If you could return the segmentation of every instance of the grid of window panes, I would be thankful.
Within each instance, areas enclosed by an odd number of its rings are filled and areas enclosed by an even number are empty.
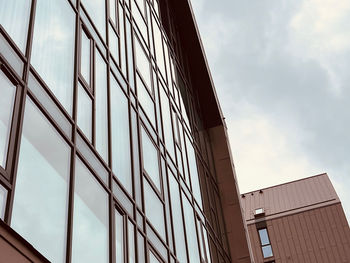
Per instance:
[[[202,128],[195,92],[191,88],[189,74],[186,68],[186,58],[177,45],[176,25],[171,21],[170,38],[163,30],[158,0],[0,0],[0,213],[0,217],[52,262],[230,262],[224,224],[208,136]]]

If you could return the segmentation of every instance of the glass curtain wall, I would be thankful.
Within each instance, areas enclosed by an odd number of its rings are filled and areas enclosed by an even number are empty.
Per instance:
[[[183,66],[187,57],[186,52],[178,49],[179,41],[171,9],[161,14],[158,0],[80,0],[16,0],[10,1],[0,0],[0,217],[52,262],[178,262],[182,263],[213,262],[230,262],[226,241],[222,234],[223,222],[216,177],[210,156],[210,144],[207,133],[201,129],[201,116],[198,109],[197,95],[191,85],[188,71]],[[161,21],[166,15],[170,31],[165,32]]]

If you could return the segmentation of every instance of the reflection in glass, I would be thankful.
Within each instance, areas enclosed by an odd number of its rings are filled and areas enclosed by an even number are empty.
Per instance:
[[[129,258],[128,263],[135,263],[136,260],[135,259],[136,255],[135,257],[135,227],[133,223],[128,218],[128,247],[129,251],[128,252]]]
[[[163,240],[167,240],[165,238],[165,231],[164,212],[164,208],[163,204],[152,188],[145,178],[143,181],[144,183],[144,189],[145,209],[145,213],[152,225],[157,231],[163,239]]]
[[[119,38],[115,32],[111,25],[109,25],[109,46],[111,53],[111,54],[119,66]],[[109,1],[112,2],[114,1]]]
[[[1,106],[0,115],[0,166],[6,168],[7,155],[10,132],[12,119],[12,115],[13,109],[16,90],[15,86],[11,82],[0,69],[0,108]]]
[[[160,262],[157,257],[156,257],[152,251],[150,251],[150,263],[160,263]]]
[[[70,155],[71,149],[29,98],[27,98],[25,110],[16,183],[12,216],[11,227],[29,242],[40,252],[52,262],[64,262],[65,258],[67,202],[68,200],[68,184],[70,169]]]
[[[169,99],[161,85],[159,88],[160,92],[161,102],[161,106],[163,121],[163,127],[165,143],[167,150],[174,161],[175,159],[175,152],[173,134],[172,127],[171,114],[170,110]]]
[[[271,257],[273,256],[272,249],[271,245],[266,246],[262,247],[263,254],[264,258]]]
[[[115,211],[115,240],[116,258],[116,262],[124,262],[124,219],[122,215],[116,210]]]
[[[91,141],[92,139],[92,100],[90,97],[81,85],[79,82],[78,87],[78,100],[77,119],[77,123],[80,128],[88,139]]]
[[[68,1],[54,0],[49,1],[45,0],[38,0],[36,4],[36,11],[32,51],[31,62],[42,78],[67,111],[72,114],[73,83],[74,65],[75,26],[75,14]]]
[[[30,15],[31,5],[31,0],[0,0],[0,23],[4,28],[17,45],[22,52],[25,53],[26,44],[28,27]]]
[[[161,190],[161,185],[159,169],[158,151],[157,149],[143,127],[141,128],[142,132],[142,150],[143,162],[143,166],[148,175],[152,180],[155,185],[158,189],[160,192]]]
[[[122,183],[125,188],[132,194],[132,185],[131,162],[130,135],[129,120],[129,116],[128,101],[117,81],[116,81],[112,73],[110,78],[111,84],[111,113],[112,147],[112,164],[113,172]]]
[[[105,5],[105,0],[81,0],[82,5],[84,6],[89,16],[97,28],[104,41],[106,38],[106,27],[105,20],[106,22]]]
[[[182,213],[180,196],[178,183],[177,182],[173,176],[171,172],[168,172],[169,176],[169,182],[170,194],[172,210],[172,216],[174,231],[174,235],[176,250],[176,254],[179,261],[180,262],[186,263],[187,261],[186,250],[186,243],[184,233],[184,229]]]
[[[188,245],[189,258],[191,263],[201,262],[200,261],[199,252],[197,238],[195,220],[193,209],[190,203],[184,194],[182,196],[184,211],[185,223],[186,229],[186,233]]]
[[[74,205],[73,220],[72,256],[72,262],[89,262],[93,263],[98,262],[108,262],[109,255],[108,243],[108,195],[100,184],[85,166],[79,158],[76,158],[75,171]]]
[[[135,45],[136,65],[141,75],[147,86],[147,87],[150,91],[152,90],[151,81],[151,71],[150,64],[149,60],[140,43],[138,39],[136,37],[134,43],[136,44]]]
[[[137,84],[138,98],[141,105],[151,122],[154,128],[155,126],[156,128],[155,113],[155,108],[154,103],[151,97],[151,96],[147,90],[147,89],[140,78],[138,74],[137,75]]]
[[[200,207],[202,207],[201,191],[200,187],[198,170],[197,169],[196,159],[195,152],[193,146],[188,137],[186,133],[186,141],[187,153],[189,169],[190,177],[191,178],[192,190],[195,198]]]
[[[6,207],[7,195],[7,191],[0,183],[0,219],[4,220],[5,211]]]
[[[163,49],[162,42],[162,35],[160,29],[156,20],[152,14],[152,21],[154,38],[155,52],[156,54],[157,64],[159,68],[161,73],[166,80],[165,66]]]
[[[91,52],[90,48],[91,48],[90,40],[86,34],[84,30],[81,30],[81,51],[80,72],[87,83],[88,84],[90,85],[90,81],[91,63]]]
[[[107,66],[103,58],[97,50],[95,55],[96,62],[96,66],[95,70],[96,76],[95,81],[96,85],[95,90],[96,112],[96,149],[107,163],[108,161],[108,119],[107,96]]]

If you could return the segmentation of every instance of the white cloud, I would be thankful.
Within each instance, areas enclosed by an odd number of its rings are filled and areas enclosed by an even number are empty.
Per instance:
[[[236,119],[232,119],[228,124],[228,130],[240,188],[241,193],[294,180],[324,172],[320,169],[316,169],[317,165],[311,163],[307,156],[300,151],[300,145],[304,138],[299,137],[299,133],[289,127],[287,131],[272,119],[251,105],[246,104],[239,106],[244,114],[240,117]]]

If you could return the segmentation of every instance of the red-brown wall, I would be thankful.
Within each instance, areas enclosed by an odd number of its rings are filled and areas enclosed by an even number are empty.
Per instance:
[[[350,230],[341,203],[331,205],[322,207],[269,220],[266,221],[268,231],[273,251],[275,262],[281,262],[310,263],[314,262],[321,263],[345,263],[350,262]],[[248,229],[255,261],[255,263],[268,262],[263,260],[257,229],[255,224],[249,224]]]

